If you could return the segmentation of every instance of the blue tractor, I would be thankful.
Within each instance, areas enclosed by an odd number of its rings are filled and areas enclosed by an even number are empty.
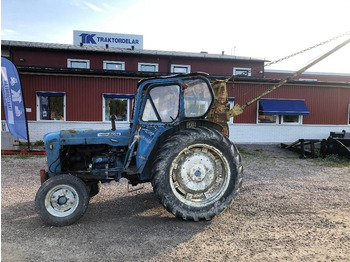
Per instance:
[[[112,128],[108,130],[65,130],[47,133],[44,137],[47,160],[47,169],[41,171],[42,184],[37,193],[35,201],[36,210],[44,223],[55,226],[67,226],[81,218],[87,209],[90,198],[99,193],[101,183],[116,181],[126,177],[132,186],[142,183],[151,182],[155,193],[163,206],[177,217],[187,220],[209,220],[228,207],[242,185],[243,171],[241,157],[236,147],[222,131],[223,127],[214,121],[210,121],[208,117],[216,102],[213,89],[206,75],[201,73],[146,79],[139,82],[134,101],[132,121],[129,128],[116,128],[112,119]]]

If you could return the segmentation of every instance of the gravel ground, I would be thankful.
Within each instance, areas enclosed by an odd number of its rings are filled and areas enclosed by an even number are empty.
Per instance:
[[[242,145],[245,174],[243,188],[231,207],[219,216],[208,222],[188,222],[175,218],[160,205],[154,195],[149,183],[136,192],[127,192],[127,182],[103,184],[99,195],[93,198],[84,217],[73,225],[61,228],[50,227],[42,224],[34,210],[34,200],[36,192],[40,185],[39,178],[39,170],[45,166],[45,158],[37,156],[26,158],[15,156],[3,156],[1,160],[1,216],[2,222],[1,233],[2,261],[350,261],[350,167],[332,167],[325,165],[323,161],[311,159],[301,160],[295,154],[273,146],[253,145]]]

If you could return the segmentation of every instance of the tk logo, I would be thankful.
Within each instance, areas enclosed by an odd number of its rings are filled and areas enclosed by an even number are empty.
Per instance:
[[[97,34],[88,34],[84,33],[79,35],[81,38],[81,43],[86,44],[96,44],[96,40],[95,42],[94,37]]]

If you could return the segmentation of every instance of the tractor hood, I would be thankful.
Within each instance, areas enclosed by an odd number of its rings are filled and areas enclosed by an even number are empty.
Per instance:
[[[50,132],[44,135],[44,139],[46,150],[52,145],[55,144],[59,146],[68,145],[81,145],[102,144],[106,144],[112,146],[123,146],[128,145],[130,133],[130,128],[122,128],[114,131],[110,130],[90,130],[92,129],[84,130],[65,130]]]

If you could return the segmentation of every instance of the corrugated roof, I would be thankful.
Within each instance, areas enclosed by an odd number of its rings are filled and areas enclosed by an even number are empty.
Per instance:
[[[49,49],[64,50],[81,51],[92,52],[106,52],[126,54],[154,55],[163,56],[175,56],[179,57],[202,58],[212,59],[235,60],[241,60],[258,61],[263,62],[268,60],[258,58],[238,56],[233,56],[224,54],[211,54],[204,52],[197,53],[191,52],[169,51],[156,50],[136,49],[129,49],[109,47],[109,48],[95,46],[79,46],[67,44],[48,43],[34,42],[21,41],[7,40],[1,40],[1,45],[4,46],[14,47],[35,48]]]

